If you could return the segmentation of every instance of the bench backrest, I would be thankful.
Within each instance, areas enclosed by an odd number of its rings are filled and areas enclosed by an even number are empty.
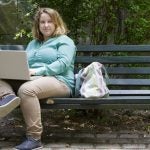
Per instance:
[[[123,89],[128,90],[119,94],[125,94],[130,95],[130,90],[135,90],[135,95],[141,94],[145,94],[146,90],[150,90],[150,45],[78,45],[77,48],[77,54],[75,64],[75,72],[91,63],[92,62],[96,61],[100,62],[104,64],[107,70],[110,79],[109,82],[109,88],[114,90],[119,89],[117,90]],[[21,45],[0,45],[0,49],[4,49],[2,50],[8,49],[21,50],[25,49],[25,46]],[[136,93],[136,89],[141,89],[142,93]],[[147,95],[150,95],[150,91],[147,91]],[[112,92],[115,96],[115,90],[114,93]]]
[[[150,45],[79,45],[78,47],[78,51],[76,61],[77,68],[78,68],[82,65],[87,65],[92,62],[97,61],[103,63],[107,69],[110,79],[109,84],[109,88],[112,89],[116,89],[137,90],[135,89],[148,90],[150,87]],[[129,93],[128,90],[127,93]]]

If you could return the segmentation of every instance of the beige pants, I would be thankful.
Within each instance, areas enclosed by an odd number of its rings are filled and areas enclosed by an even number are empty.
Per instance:
[[[7,94],[11,94],[14,93],[12,86],[3,80],[0,80],[0,98],[5,95]]]
[[[18,95],[21,99],[21,107],[27,128],[27,133],[26,131],[27,136],[30,136],[36,139],[40,139],[43,131],[43,129],[41,121],[41,111],[40,106],[39,99],[41,99],[49,97],[70,97],[70,89],[62,82],[53,77],[41,77],[41,78],[31,81],[26,82],[21,85],[18,91]],[[5,94],[8,89],[8,93],[9,93],[13,92],[11,87],[6,83],[4,83],[2,84],[6,86],[3,86],[5,92]],[[2,87],[2,86],[0,87],[1,89]]]

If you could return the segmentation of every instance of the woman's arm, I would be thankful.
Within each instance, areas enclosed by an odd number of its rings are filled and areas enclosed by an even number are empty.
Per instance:
[[[62,73],[65,72],[74,60],[75,53],[76,51],[76,47],[72,44],[63,43],[59,45],[58,48],[57,60],[50,64],[49,65],[45,64],[45,66],[35,69],[36,75],[57,75]]]

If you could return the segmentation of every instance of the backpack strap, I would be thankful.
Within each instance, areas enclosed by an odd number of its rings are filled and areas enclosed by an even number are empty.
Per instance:
[[[83,71],[83,69],[79,70],[79,71],[75,80],[75,97],[80,97],[80,90],[82,82],[81,79],[81,75]]]
[[[109,83],[109,77],[106,69],[104,65],[102,65],[102,69],[104,73],[104,79],[107,86]]]

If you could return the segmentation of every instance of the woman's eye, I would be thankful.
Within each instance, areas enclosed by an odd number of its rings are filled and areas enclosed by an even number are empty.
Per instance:
[[[48,23],[52,23],[51,19],[49,22],[48,20]]]
[[[40,21],[41,24],[44,24],[44,21]]]

